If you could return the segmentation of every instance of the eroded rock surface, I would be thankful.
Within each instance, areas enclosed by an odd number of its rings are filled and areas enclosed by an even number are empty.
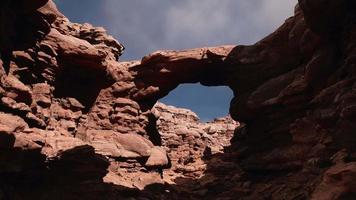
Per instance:
[[[106,33],[104,29],[85,24],[73,24],[59,12],[51,0],[34,0],[29,3],[24,0],[1,1],[0,21],[0,199],[278,199],[355,199],[356,92],[355,75],[356,30],[355,3],[350,0],[332,0],[322,1],[300,0],[295,10],[295,15],[287,20],[277,31],[251,46],[226,46],[194,49],[181,51],[159,51],[151,54],[138,61],[122,62],[117,61],[124,50],[122,45]],[[158,99],[166,95],[181,83],[199,83],[208,86],[227,85],[234,91],[235,96],[231,103],[230,112],[233,119],[241,121],[241,125],[228,117],[205,123],[200,122],[195,114],[190,111],[155,103]]]
[[[224,153],[224,148],[229,146],[235,129],[240,125],[229,117],[215,119],[214,121],[205,123],[201,122],[196,114],[189,110],[165,105],[161,103],[157,103],[153,109],[153,112],[158,120],[156,122],[159,136],[162,140],[160,142],[169,155],[171,163],[171,168],[166,170],[164,174],[164,179],[168,182],[174,183],[174,180],[178,178],[193,178],[198,179],[202,177],[207,168],[206,160],[213,155]]]

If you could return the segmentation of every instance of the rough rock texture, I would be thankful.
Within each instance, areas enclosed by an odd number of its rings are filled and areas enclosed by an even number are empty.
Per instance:
[[[0,199],[95,199],[99,198],[113,199],[129,197],[151,184],[162,184],[166,181],[174,182],[175,177],[184,176],[186,172],[170,171],[171,178],[162,170],[176,165],[176,160],[168,158],[167,151],[174,157],[174,151],[162,146],[173,139],[165,138],[159,134],[155,125],[157,117],[168,120],[164,116],[152,114],[150,105],[137,101],[141,96],[145,97],[146,93],[140,93],[138,80],[129,69],[129,65],[117,61],[123,50],[123,46],[105,32],[104,28],[97,28],[87,24],[82,25],[69,22],[56,8],[52,1],[39,1],[30,6],[24,1],[5,1],[1,10],[1,26],[0,129]],[[195,153],[191,160],[202,159],[206,144],[195,148]],[[200,132],[204,132],[196,117],[191,122]],[[194,113],[182,114],[181,124]],[[195,141],[187,141],[188,137],[175,142],[184,142],[193,146]],[[220,151],[222,146],[215,137],[214,143]],[[202,174],[205,168],[195,169],[196,173]],[[169,109],[156,111],[156,114],[165,112],[169,113]],[[220,124],[235,123],[228,119]],[[233,126],[226,138],[232,137]],[[183,155],[179,154],[176,158],[185,159]],[[165,108],[161,103],[157,108]],[[189,136],[190,133],[180,133]],[[189,145],[184,150],[189,151]],[[181,112],[178,108],[174,112]]]
[[[355,134],[356,126],[356,58],[356,4],[351,0],[299,0],[294,16],[290,18],[275,32],[251,46],[227,46],[176,51],[159,51],[145,57],[141,61],[117,62],[124,47],[100,28],[72,23],[61,14],[51,0],[6,0],[1,2],[0,15],[0,199],[254,199],[356,199],[356,193],[356,138]],[[231,103],[230,112],[233,119],[240,121],[241,125],[227,117],[210,123],[200,123],[195,115],[189,111],[158,104],[153,108],[158,99],[166,95],[181,83],[199,83],[208,86],[227,85],[234,91],[235,96]]]
[[[203,176],[205,171],[207,170],[207,164],[204,162],[211,156],[219,153],[223,153],[225,147],[228,147],[233,136],[234,131],[240,124],[231,119],[231,117],[220,118],[208,123],[204,123],[200,122],[198,116],[190,110],[165,105],[161,103],[157,103],[153,109],[153,112],[157,119],[157,126],[159,135],[161,139],[160,143],[168,153],[171,163],[170,169],[165,170],[164,176],[164,180],[170,183],[174,183],[174,180],[178,178],[192,178],[197,179]]]

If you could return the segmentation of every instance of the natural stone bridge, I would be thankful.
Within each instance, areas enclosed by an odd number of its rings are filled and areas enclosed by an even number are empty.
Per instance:
[[[271,194],[268,198],[283,199],[286,195],[292,198],[335,199],[354,196],[356,189],[349,176],[353,177],[356,171],[355,156],[355,73],[355,3],[347,0],[328,0],[326,5],[322,1],[300,0],[293,17],[289,18],[278,30],[252,46],[227,46],[195,49],[180,51],[160,51],[144,57],[141,61],[117,62],[124,48],[101,28],[72,23],[59,12],[52,1],[38,0],[29,2],[24,0],[1,2],[0,14],[1,83],[0,128],[0,194],[11,199],[39,196],[44,199],[62,192],[64,198],[104,196],[108,199],[123,195],[118,185],[143,189],[146,185],[137,186],[137,176],[161,181],[155,170],[169,167],[169,161],[157,134],[154,114],[151,109],[157,101],[182,83],[200,83],[207,86],[227,85],[231,88],[235,96],[231,103],[230,111],[233,118],[248,124],[237,129],[229,151],[224,153],[221,169],[227,169],[225,173],[213,171],[217,183],[223,183],[226,178],[235,177],[234,185],[226,186],[218,193],[208,194],[213,199],[219,195],[239,194],[242,199],[255,199],[264,193]],[[27,185],[35,183],[33,191],[26,190]],[[195,193],[186,192],[189,197],[198,198]],[[173,193],[163,197],[172,198],[180,193]],[[155,193],[147,194],[142,196],[156,197]]]

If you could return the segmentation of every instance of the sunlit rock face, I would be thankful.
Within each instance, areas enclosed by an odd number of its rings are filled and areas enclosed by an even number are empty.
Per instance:
[[[0,20],[0,151],[0,199],[221,199],[354,199],[356,190],[355,182],[356,105],[355,62],[356,43],[355,36],[355,3],[350,0],[300,1],[295,10],[295,15],[287,20],[278,30],[252,46],[226,46],[176,51],[157,51],[137,61],[122,62],[118,60],[124,48],[117,40],[107,35],[104,29],[85,24],[73,24],[59,12],[52,1],[37,0],[29,4],[26,0],[2,1]],[[231,116],[204,123],[191,111],[156,103],[181,83],[199,83],[208,86],[229,86],[235,94],[230,107]]]

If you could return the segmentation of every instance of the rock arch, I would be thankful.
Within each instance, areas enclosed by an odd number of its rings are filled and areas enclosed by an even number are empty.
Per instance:
[[[0,39],[2,60],[1,64],[0,149],[8,156],[0,157],[0,181],[0,195],[4,193],[8,198],[15,198],[19,195],[44,195],[43,187],[50,179],[59,180],[49,189],[51,194],[56,194],[58,187],[78,198],[78,193],[72,193],[60,183],[67,182],[80,191],[101,186],[98,190],[93,190],[93,194],[121,196],[119,183],[129,183],[126,187],[144,188],[145,184],[163,181],[155,170],[160,170],[168,165],[168,159],[159,142],[152,142],[152,107],[157,100],[182,83],[200,83],[204,85],[225,85],[231,88],[235,96],[229,109],[234,119],[246,122],[246,128],[236,130],[230,151],[225,154],[225,161],[219,167],[230,172],[214,177],[221,181],[233,177],[233,182],[217,194],[212,193],[211,198],[221,195],[239,194],[243,198],[253,200],[267,192],[269,198],[281,199],[287,195],[292,198],[313,198],[352,197],[356,189],[348,177],[355,177],[355,161],[355,64],[355,4],[347,0],[340,1],[330,0],[328,5],[318,1],[300,0],[294,16],[290,18],[275,32],[251,46],[227,46],[195,49],[180,51],[159,51],[145,57],[141,61],[121,62],[117,61],[124,47],[100,28],[70,23],[56,8],[52,1],[38,0],[35,8],[11,6],[6,0],[1,10],[16,13],[15,19],[7,19],[0,15],[0,25],[7,21],[11,30],[22,24],[14,22],[31,20],[35,24],[25,38],[29,43],[25,46],[17,40],[2,40],[10,34],[1,26]],[[60,75],[69,71],[74,76],[81,73],[97,74],[94,95],[89,95],[91,101],[85,102],[86,94],[66,93],[57,96],[54,92],[62,87]],[[40,174],[43,182],[32,191],[24,190],[24,184],[39,181],[30,176],[10,181],[6,177],[22,177],[23,174]],[[65,174],[77,174],[80,178],[61,176]],[[188,193],[189,197],[198,198],[195,193]],[[171,197],[180,193],[164,194]],[[10,191],[23,191],[17,195]],[[151,197],[157,194],[143,194]]]

